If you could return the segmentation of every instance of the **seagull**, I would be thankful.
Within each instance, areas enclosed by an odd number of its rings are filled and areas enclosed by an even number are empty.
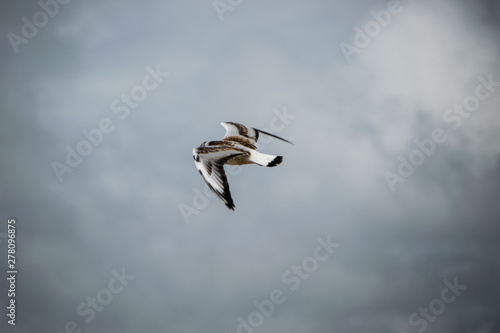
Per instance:
[[[284,157],[265,154],[258,152],[256,144],[260,134],[264,134],[292,144],[292,142],[267,132],[257,129],[245,126],[241,124],[233,122],[222,122],[221,125],[227,130],[225,135],[220,141],[205,141],[200,146],[193,149],[193,156],[196,167],[208,186],[221,200],[229,209],[234,211],[235,206],[231,195],[227,178],[223,167],[225,164],[232,165],[256,164],[260,166],[274,167],[282,163]]]

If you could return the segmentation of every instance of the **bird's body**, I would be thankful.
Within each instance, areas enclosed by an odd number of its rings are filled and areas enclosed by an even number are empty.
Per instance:
[[[279,165],[282,161],[282,156],[269,155],[258,152],[256,144],[260,133],[274,137],[289,143],[289,141],[269,133],[254,128],[250,128],[240,124],[232,122],[224,122],[220,124],[225,127],[226,131],[224,138],[218,141],[205,141],[198,147],[193,149],[193,157],[197,168],[209,187],[226,205],[230,209],[234,210],[234,203],[231,196],[226,175],[223,168],[224,164],[235,165],[256,164],[261,166],[272,167]]]

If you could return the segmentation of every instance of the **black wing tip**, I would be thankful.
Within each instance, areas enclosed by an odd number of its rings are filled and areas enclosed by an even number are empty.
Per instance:
[[[295,145],[292,142],[283,138],[268,132],[267,132],[259,129],[253,128],[258,132],[260,132],[264,134],[275,138],[281,140],[290,144]]]
[[[229,188],[225,189],[226,190],[222,193],[215,190],[211,185],[207,183],[209,187],[225,205],[227,208],[233,211],[234,211],[235,205],[230,193]]]
[[[228,186],[225,188],[224,193],[223,193],[221,198],[222,200],[229,209],[234,211],[235,205],[233,200]]]
[[[292,145],[294,145],[294,143],[288,140],[278,137],[277,138]]]
[[[282,163],[283,159],[283,157],[281,156],[276,156],[272,161],[267,164],[267,167],[273,167],[278,165]]]

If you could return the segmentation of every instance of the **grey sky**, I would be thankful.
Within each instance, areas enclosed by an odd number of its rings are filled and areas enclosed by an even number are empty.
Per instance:
[[[500,181],[500,60],[499,5],[494,1],[402,1],[396,4],[380,1],[218,1],[233,9],[218,13],[212,1],[142,1],[71,2],[50,7],[48,16],[35,1],[22,4],[9,0],[0,4],[0,108],[0,166],[1,258],[7,256],[6,219],[16,217],[18,274],[16,296],[16,327],[6,323],[7,280],[0,281],[1,332],[99,332],[391,332],[487,333],[500,331],[499,197]],[[227,169],[236,210],[232,212],[205,191],[205,186],[192,161],[191,150],[202,142],[223,137],[222,121],[232,121],[270,131],[295,143],[291,146],[278,140],[261,141],[262,152],[284,155],[284,163],[275,169],[250,166]],[[68,165],[67,150],[88,153]],[[36,34],[25,27],[26,21],[39,23]],[[6,271],[6,260],[1,259],[0,268]]]

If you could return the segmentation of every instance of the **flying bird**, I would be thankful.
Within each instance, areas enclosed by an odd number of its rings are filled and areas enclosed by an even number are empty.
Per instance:
[[[222,122],[221,125],[227,130],[225,135],[220,141],[205,141],[198,147],[193,149],[193,156],[197,169],[209,187],[224,203],[229,209],[234,210],[235,206],[231,195],[227,178],[224,169],[224,164],[233,165],[256,164],[260,166],[274,167],[282,163],[283,157],[279,156],[265,154],[258,152],[256,144],[260,134],[264,134],[292,144],[292,142],[267,132],[257,129],[249,127],[233,122]]]

